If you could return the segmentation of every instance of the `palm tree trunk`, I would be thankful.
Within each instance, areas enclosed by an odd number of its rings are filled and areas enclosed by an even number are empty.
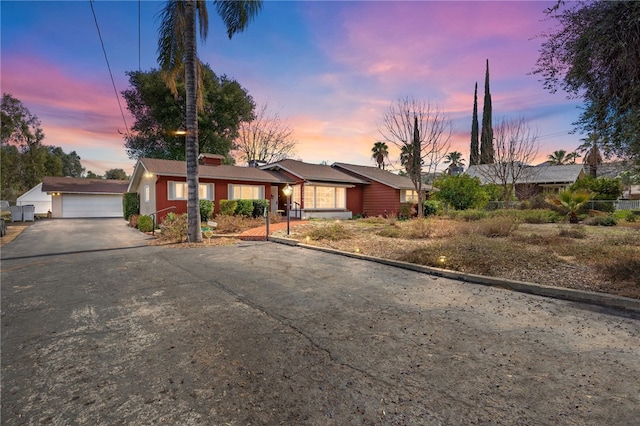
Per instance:
[[[185,147],[187,183],[188,189],[187,207],[188,219],[188,236],[190,242],[201,242],[202,238],[200,226],[199,198],[198,187],[198,129],[196,103],[197,83],[196,72],[196,60],[197,56],[196,47],[196,0],[188,0],[185,5],[185,18],[187,33],[185,40],[185,78],[186,100],[186,126],[187,130]]]

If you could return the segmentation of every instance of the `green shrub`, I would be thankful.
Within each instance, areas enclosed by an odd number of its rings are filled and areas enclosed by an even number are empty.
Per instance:
[[[123,206],[123,213],[125,220],[129,220],[132,215],[139,214],[139,194],[136,192],[128,192],[123,194],[123,200],[122,198]]]
[[[237,200],[237,206],[235,212],[235,214],[245,217],[252,217],[254,208],[252,200],[240,199],[241,200]]]
[[[253,206],[253,208],[252,217],[256,218],[259,217],[263,217],[265,209],[267,209],[267,213],[269,213],[269,200],[263,199],[255,199],[257,200],[252,200]]]
[[[234,215],[237,208],[237,200],[226,200],[222,199],[224,200],[220,200],[220,206],[221,214],[224,215],[229,216]]]
[[[398,219],[403,220],[409,219],[415,215],[416,211],[414,205],[411,203],[401,203],[400,205],[400,209],[398,213]]]
[[[532,209],[530,210],[525,210],[521,211],[519,216],[520,220],[524,223],[536,224],[553,223],[559,222],[564,218],[560,214],[555,211],[548,209]]]
[[[425,200],[423,204],[423,209],[424,215],[425,217],[438,214],[438,212],[441,211],[441,207],[442,209],[441,203],[435,200]]]
[[[161,233],[159,234],[158,238],[163,241],[176,242],[181,242],[186,241],[188,224],[187,219],[187,214],[178,215],[170,211],[167,215],[160,226]]]
[[[201,221],[205,222],[212,218],[214,206],[212,201],[203,199],[199,199],[199,207],[201,219]]]
[[[618,220],[624,220],[628,222],[636,222],[640,216],[640,214],[635,211],[631,210],[618,210],[613,213],[613,217]]]
[[[139,217],[138,222],[138,229],[142,232],[149,232],[153,231],[153,220],[151,216],[143,215]]]

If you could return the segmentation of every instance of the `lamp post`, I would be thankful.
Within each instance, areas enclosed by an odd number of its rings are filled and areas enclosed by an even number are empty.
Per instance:
[[[288,184],[283,188],[283,193],[287,198],[287,236],[291,235],[290,234],[290,209],[291,205],[290,202],[290,198],[293,192],[293,188]]]

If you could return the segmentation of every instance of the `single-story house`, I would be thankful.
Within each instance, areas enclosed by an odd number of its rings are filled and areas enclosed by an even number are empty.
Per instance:
[[[417,198],[410,179],[373,167],[336,163],[331,166],[305,163],[301,161],[288,159],[258,167],[242,167],[222,164],[223,156],[211,154],[201,154],[199,158],[199,198],[214,201],[214,213],[220,213],[220,199],[269,199],[272,213],[286,212],[287,200],[282,191],[288,185],[292,186],[291,205],[291,216],[305,219],[312,218],[350,218],[355,215],[393,214],[399,212],[401,203],[413,203]],[[137,162],[130,180],[128,192],[138,192],[140,199],[140,214],[157,213],[159,220],[171,210],[178,213],[186,212],[187,189],[186,176],[186,163],[181,161],[141,158]]]
[[[123,217],[122,195],[127,189],[129,181],[125,180],[91,179],[64,177],[44,177],[41,190],[51,196],[51,209],[53,218],[88,218],[111,217]]]
[[[526,199],[541,193],[554,192],[559,192],[565,190],[572,184],[578,180],[586,176],[583,165],[577,164],[571,164],[567,165],[545,165],[535,166],[521,165],[525,169],[521,171],[515,184],[515,188],[516,196],[520,199]],[[500,180],[496,175],[496,166],[487,164],[469,166],[465,173],[472,177],[477,177],[483,185],[491,183],[500,184]],[[510,178],[508,183],[512,183]]]
[[[34,213],[37,215],[45,215],[52,210],[52,195],[42,191],[43,182],[38,184],[17,198],[16,204],[17,206],[32,205],[35,207]]]

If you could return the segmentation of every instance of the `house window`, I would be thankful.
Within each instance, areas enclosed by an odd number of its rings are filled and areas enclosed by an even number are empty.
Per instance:
[[[304,190],[304,197],[305,209],[344,209],[346,205],[346,188],[342,187],[316,186],[305,185]]]
[[[238,199],[247,199],[251,200],[258,199],[264,199],[265,187],[262,185],[238,185],[230,184],[228,188],[228,195],[229,199],[237,200]]]
[[[180,182],[168,181],[168,200],[187,200],[188,196],[188,186],[186,182]],[[214,200],[214,183],[203,183],[199,185],[199,198],[201,199]]]
[[[150,187],[149,185],[145,185],[144,188],[143,199],[145,203],[148,203],[150,200]]]
[[[418,203],[418,195],[416,191],[414,190],[401,190],[400,193],[400,202],[403,203]]]

